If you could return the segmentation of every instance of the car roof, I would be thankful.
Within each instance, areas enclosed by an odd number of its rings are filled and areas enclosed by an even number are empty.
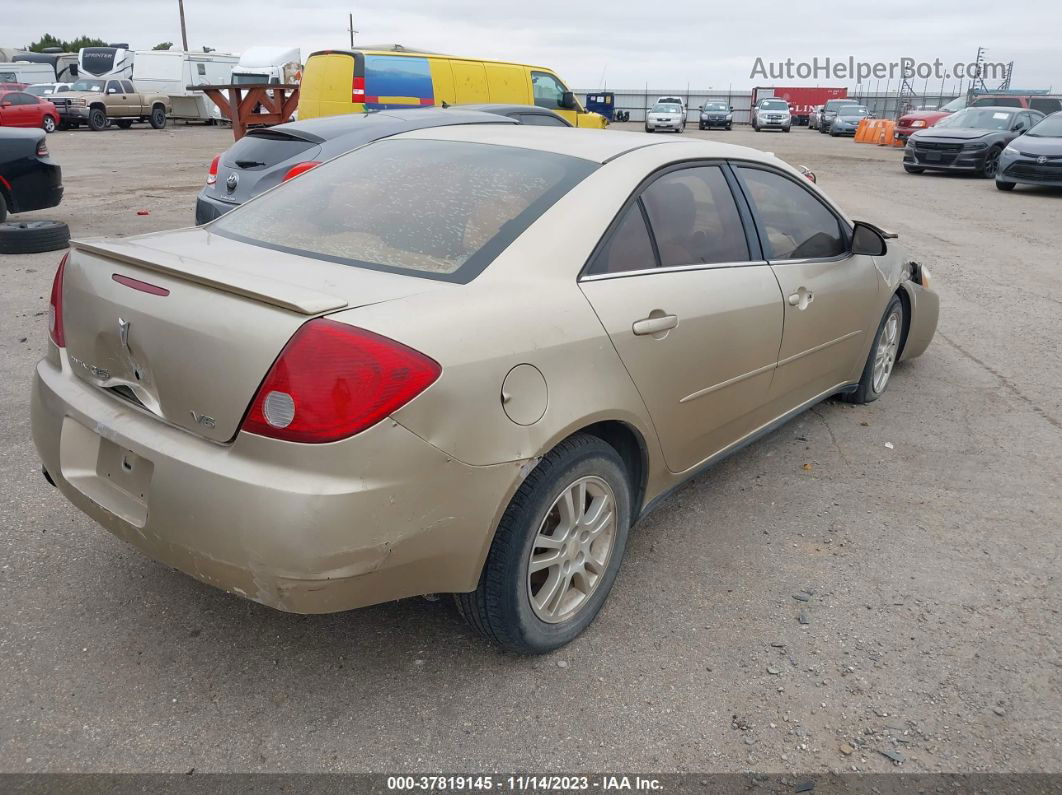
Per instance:
[[[395,109],[346,114],[295,121],[265,129],[267,135],[272,131],[286,132],[319,140],[331,140],[348,135],[366,135],[370,138],[393,134],[408,129],[457,124],[516,124],[516,121],[497,114],[451,108],[446,109],[426,107],[425,108]],[[390,132],[384,132],[390,128],[394,129]]]
[[[398,135],[397,139],[421,139],[457,141],[507,146],[555,153],[603,163],[629,152],[650,147],[682,146],[684,154],[692,158],[718,159],[727,158],[775,162],[771,156],[751,148],[701,139],[668,138],[649,136],[643,133],[610,130],[576,129],[525,125],[507,126],[468,125],[416,130]]]

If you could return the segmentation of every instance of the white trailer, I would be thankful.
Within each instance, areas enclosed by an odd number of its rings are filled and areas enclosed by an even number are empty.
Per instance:
[[[55,72],[52,66],[47,64],[16,61],[0,63],[0,83],[17,83],[32,84],[50,82],[55,82]]]
[[[174,50],[136,51],[133,78],[134,85],[142,92],[169,95],[172,108],[171,118],[178,119],[208,121],[222,118],[219,110],[204,92],[187,88],[192,85],[223,85],[229,82],[232,70],[239,60],[238,56],[215,52],[203,53]]]
[[[301,68],[301,49],[279,46],[256,46],[248,49],[241,56],[238,63],[231,71],[231,84],[281,84],[295,82],[296,76]]]

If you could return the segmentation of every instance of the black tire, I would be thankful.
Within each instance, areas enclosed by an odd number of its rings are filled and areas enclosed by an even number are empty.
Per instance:
[[[676,132],[680,134],[684,132],[685,128],[685,124],[684,123],[681,127],[676,130]]]
[[[459,611],[472,627],[506,650],[521,654],[543,654],[565,645],[576,637],[591,623],[606,599],[621,565],[630,525],[630,487],[625,468],[615,449],[597,437],[580,433],[565,440],[543,457],[516,492],[498,527],[476,591],[453,595]],[[585,476],[593,476],[607,483],[615,497],[616,521],[612,551],[598,585],[572,617],[557,623],[544,622],[532,609],[528,572],[528,565],[539,530],[554,504],[570,485]]]
[[[67,224],[56,221],[41,220],[39,221],[9,222],[0,224],[0,254],[17,254],[46,252],[66,248],[69,243],[70,236]]]
[[[133,121],[129,119],[122,119],[115,121],[116,126],[120,129],[128,129],[132,127]]]
[[[903,167],[906,172],[910,174],[920,174],[924,173],[925,169],[921,167],[913,166],[905,164],[904,163]]]
[[[89,110],[88,123],[89,128],[94,131],[102,131],[108,124],[108,119],[103,109],[99,108],[93,108]]]
[[[732,130],[732,124],[727,124],[725,129],[728,131]]]
[[[153,129],[162,129],[166,126],[167,118],[164,108],[157,106],[152,109],[150,117],[150,124]]]
[[[979,173],[982,178],[994,179],[998,170],[999,160],[1002,153],[1002,147],[997,146],[989,149],[986,154],[985,161]]]
[[[790,133],[791,131],[791,127],[784,127],[783,130],[784,133]]]
[[[1016,187],[1016,183],[1010,182],[1002,181],[996,178],[995,185],[998,190],[1005,191],[1012,191]]]
[[[893,295],[883,315],[876,333],[856,391],[841,395],[843,400],[848,403],[863,404],[872,402],[879,398],[886,390],[891,379],[891,373],[897,363],[904,338],[905,312],[903,303],[898,295]],[[879,392],[874,386],[874,368],[877,351],[889,320],[894,313],[898,313],[898,326],[896,332],[896,347],[894,353],[894,359],[889,368],[889,373]]]
[[[699,130],[704,131],[705,129],[705,125],[703,124],[699,124],[698,126]]]
[[[57,130],[64,131],[70,129],[70,126],[68,122],[60,120],[57,126]]]
[[[5,221],[8,212],[6,200],[2,192],[0,192],[0,225]]]
[[[653,129],[651,129],[647,124],[645,127],[645,132],[648,133],[653,133]]]
[[[42,122],[42,129],[44,129],[46,133],[51,133],[55,131],[57,127],[56,121],[54,117],[50,115],[44,115]]]

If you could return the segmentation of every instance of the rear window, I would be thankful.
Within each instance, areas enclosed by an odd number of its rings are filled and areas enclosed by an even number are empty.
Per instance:
[[[225,166],[251,170],[265,168],[285,161],[315,146],[314,142],[307,141],[282,131],[257,130],[249,133],[227,150],[222,159]]]
[[[385,140],[349,152],[224,215],[207,227],[211,232],[259,246],[347,265],[464,283],[472,279],[552,205],[599,166],[587,160],[551,153],[496,145],[424,140]]]

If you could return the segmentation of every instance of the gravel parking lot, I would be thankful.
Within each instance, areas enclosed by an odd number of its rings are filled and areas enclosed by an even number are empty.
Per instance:
[[[820,185],[852,215],[897,230],[902,243],[931,268],[942,306],[940,329],[927,355],[898,369],[884,399],[865,407],[826,402],[689,484],[634,530],[622,574],[598,621],[570,646],[546,658],[526,659],[499,654],[467,629],[448,602],[417,599],[331,616],[290,616],[222,593],[142,557],[71,507],[41,476],[29,429],[28,401],[32,368],[45,349],[49,287],[59,254],[0,257],[0,604],[0,771],[600,771],[1062,771],[1062,357],[1061,192],[999,192],[986,179],[904,174],[899,152],[793,129],[792,134],[690,131],[684,135],[756,146],[817,171]],[[61,207],[25,216],[65,219],[76,237],[124,235],[192,224],[194,199],[213,155],[232,143],[228,129],[181,127],[53,133],[47,143],[63,167],[66,196]]]

